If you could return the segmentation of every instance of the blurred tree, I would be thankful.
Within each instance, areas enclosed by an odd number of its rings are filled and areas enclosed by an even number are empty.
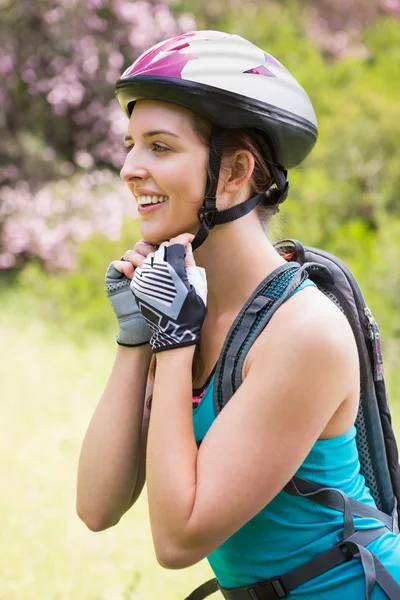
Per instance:
[[[368,57],[368,49],[361,39],[363,30],[370,27],[381,17],[387,15],[395,15],[400,16],[400,0],[347,0],[309,0],[305,1],[309,9],[311,17],[309,24],[309,33],[325,56],[329,59],[350,56]]]
[[[194,20],[188,15],[172,16],[168,2],[155,0],[116,0],[109,2],[102,0],[53,0],[52,4],[44,0],[21,0],[15,2],[5,0],[1,15],[0,72],[2,83],[0,94],[0,134],[3,141],[0,151],[0,267],[11,267],[35,255],[53,266],[72,266],[71,246],[63,244],[65,240],[85,237],[89,215],[103,213],[106,220],[110,215],[110,197],[105,208],[99,184],[92,194],[88,194],[88,180],[79,197],[72,197],[79,187],[76,176],[84,170],[107,170],[105,177],[109,179],[110,170],[121,166],[124,156],[121,134],[126,121],[114,98],[114,85],[123,70],[147,47],[163,39],[194,28]],[[69,178],[71,182],[70,197],[65,187],[61,198],[53,195],[59,188],[43,192],[43,187],[48,181]],[[63,250],[61,260],[56,251],[61,244]],[[115,205],[121,201],[117,192],[114,198]],[[86,214],[84,220],[79,216],[83,209]],[[74,215],[74,220],[69,219],[69,213]]]
[[[374,24],[381,17],[387,15],[400,16],[400,0],[304,0],[300,2],[296,0],[220,0],[216,2],[203,2],[203,0],[178,0],[174,5],[176,13],[188,10],[194,14],[199,28],[212,29],[223,29],[223,23],[231,16],[240,23],[241,18],[247,21],[256,14],[260,16],[259,25],[265,25],[267,29],[277,13],[293,19],[301,14],[306,18],[300,19],[300,24],[304,27],[313,41],[327,59],[335,59],[351,55],[362,57],[367,55],[366,49],[361,40],[362,30]],[[285,26],[285,21],[281,20],[277,25],[278,29]]]

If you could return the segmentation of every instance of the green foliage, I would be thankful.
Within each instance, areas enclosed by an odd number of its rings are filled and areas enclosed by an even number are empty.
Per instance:
[[[88,334],[105,333],[111,336],[113,331],[117,332],[117,323],[105,293],[104,284],[104,277],[108,264],[113,260],[117,260],[127,249],[132,247],[140,239],[139,220],[124,223],[120,241],[113,241],[96,233],[79,245],[77,255],[77,266],[75,270],[56,274],[47,272],[36,262],[29,263],[19,274],[19,291],[24,297],[30,311],[64,334],[71,335],[79,342],[87,338]]]
[[[396,86],[393,74],[398,64],[400,41],[400,30],[395,19],[385,19],[364,34],[370,57],[367,61],[348,59],[324,66],[325,76],[320,72],[324,82],[315,93],[319,104],[320,138],[314,152],[301,167],[291,172],[292,193],[283,210],[287,220],[286,233],[299,238],[308,244],[322,247],[336,254],[346,262],[358,278],[367,300],[375,311],[387,338],[399,336],[399,307],[400,281],[396,272],[400,254],[399,236],[400,228],[400,215],[396,182],[400,179],[397,142],[400,136],[400,125],[395,92]],[[384,48],[388,38],[393,46]]]

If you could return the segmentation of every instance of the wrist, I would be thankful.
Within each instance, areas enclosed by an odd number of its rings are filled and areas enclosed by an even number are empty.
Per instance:
[[[156,353],[157,359],[157,364],[166,363],[170,363],[172,364],[179,363],[180,365],[185,362],[192,364],[194,353],[197,345],[193,344],[191,345],[168,349],[163,350]]]
[[[180,387],[184,381],[192,382],[192,369],[195,346],[187,346],[156,353],[156,361],[155,380],[159,385],[160,381],[165,392],[165,386]]]
[[[139,356],[144,359],[150,362],[151,358],[153,354],[151,348],[149,344],[145,344],[133,346],[124,345],[117,342],[117,354],[129,357],[130,356]]]
[[[120,336],[117,336],[116,339],[117,344],[120,346],[130,348],[135,348],[143,346],[150,346],[150,342],[148,340],[146,341],[141,342],[137,343],[123,343],[125,342],[121,341]]]

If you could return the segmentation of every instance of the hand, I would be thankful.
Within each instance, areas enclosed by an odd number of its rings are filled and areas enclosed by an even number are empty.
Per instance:
[[[167,243],[163,243],[156,252],[148,255],[141,267],[135,269],[131,284],[131,288],[141,312],[152,330],[150,344],[155,352],[196,344],[200,338],[200,333],[206,312],[207,283],[204,269],[196,266],[193,256],[190,243],[195,236],[189,234],[184,234],[172,239]]]
[[[147,323],[142,316],[130,289],[130,285],[135,269],[141,266],[146,257],[155,250],[155,246],[141,240],[132,249],[127,251],[124,255],[121,260],[110,263],[105,276],[106,292],[118,321],[120,328],[117,338],[117,343],[124,346],[138,346],[149,342],[151,335],[151,331]]]

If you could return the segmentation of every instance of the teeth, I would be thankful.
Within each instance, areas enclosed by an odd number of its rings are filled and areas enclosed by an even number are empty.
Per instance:
[[[137,199],[138,204],[142,206],[145,205],[160,203],[164,202],[169,198],[166,196],[138,196]]]

